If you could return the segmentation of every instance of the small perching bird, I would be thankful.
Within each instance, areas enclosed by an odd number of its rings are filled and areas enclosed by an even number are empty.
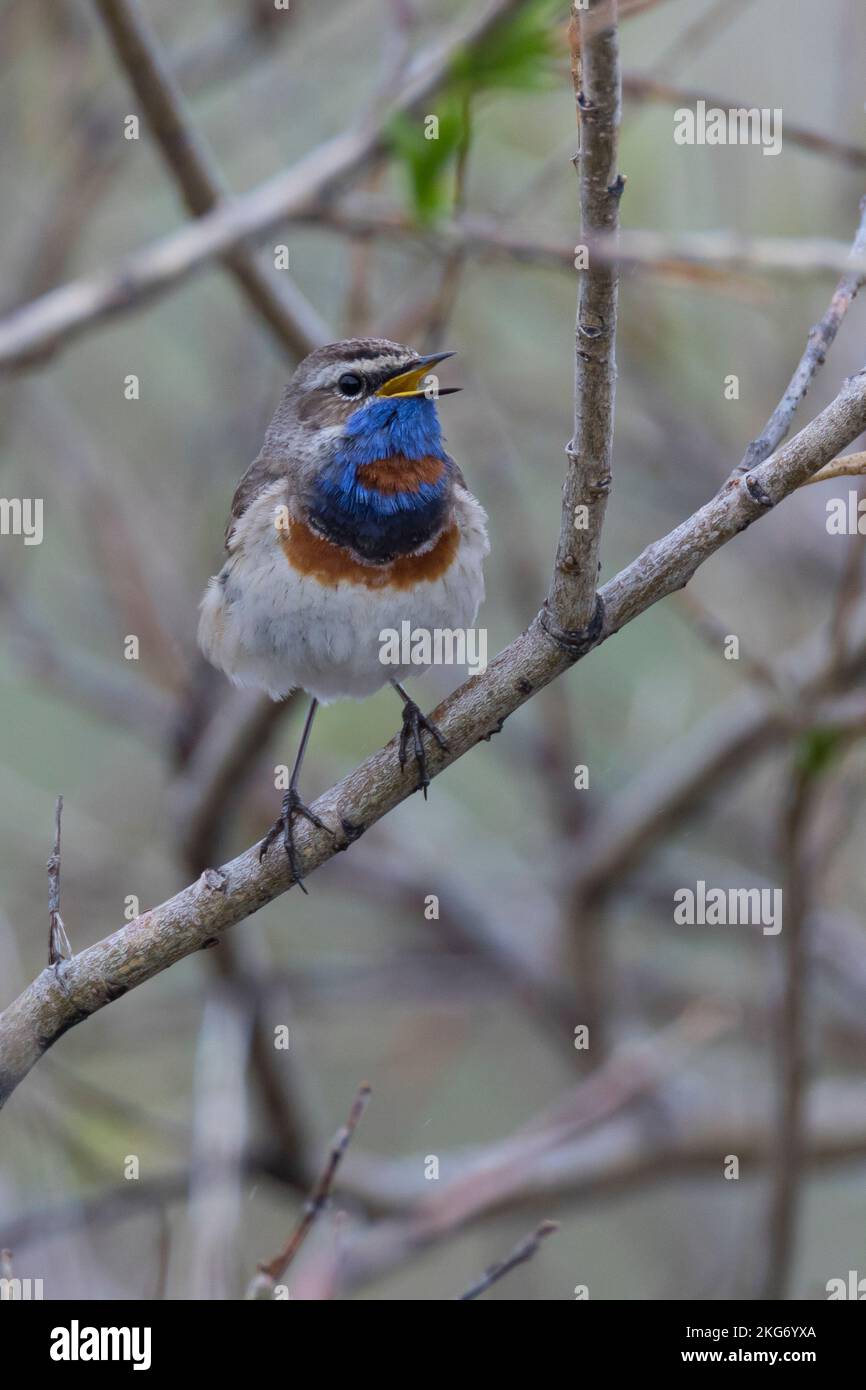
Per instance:
[[[341,698],[364,698],[390,682],[404,702],[398,760],[404,770],[411,744],[425,796],[429,783],[423,739],[425,731],[445,749],[443,736],[404,690],[401,681],[427,667],[383,665],[381,634],[385,631],[461,630],[472,626],[484,592],[482,565],[488,550],[485,510],[467,489],[459,468],[445,451],[435,399],[459,388],[440,388],[430,370],[452,353],[421,354],[386,339],[353,339],[321,347],[299,363],[266,433],[263,447],[235,491],[225,539],[229,559],[209,584],[200,607],[199,642],[205,655],[237,684],[262,687],[276,700],[301,687],[312,699],[280,816],[261,844],[261,857],[281,834],[294,880],[302,882],[292,826],[297,815],[327,829],[299,797],[298,780],[316,708]]]

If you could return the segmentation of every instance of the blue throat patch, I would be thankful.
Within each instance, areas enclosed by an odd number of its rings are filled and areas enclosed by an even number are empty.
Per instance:
[[[451,461],[446,453],[435,403],[425,398],[373,398],[349,416],[344,438],[332,462],[322,472],[315,491],[310,512],[311,521],[334,543],[345,546],[374,563],[386,563],[399,555],[410,553],[426,543],[442,528],[449,497]],[[413,491],[384,492],[358,481],[358,469],[396,456],[416,461],[434,457],[444,464],[441,478],[434,483],[422,483]]]

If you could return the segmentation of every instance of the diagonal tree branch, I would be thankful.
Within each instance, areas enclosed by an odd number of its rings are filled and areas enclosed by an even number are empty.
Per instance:
[[[532,1259],[539,1249],[543,1241],[559,1229],[558,1224],[546,1219],[528,1236],[522,1239],[505,1258],[488,1267],[480,1278],[458,1297],[457,1301],[468,1301],[477,1298],[519,1265]]]
[[[784,393],[761,434],[749,444],[740,463],[732,476],[742,475],[769,456],[787,435],[796,412],[818,370],[822,366],[848,310],[864,281],[864,270],[844,273],[836,287],[829,305],[820,321],[810,329],[807,345]],[[866,197],[860,203],[860,219],[851,250],[851,260],[861,259],[866,253]]]
[[[158,43],[137,0],[95,0],[117,56],[142,106],[160,150],[177,183],[184,203],[196,218],[227,202],[228,193],[209,152],[194,129],[180,90],[159,49]],[[281,281],[258,261],[252,250],[242,244],[227,250],[224,260],[250,304],[270,328],[280,343],[299,359],[329,339],[325,322],[297,287],[287,280]]]
[[[217,943],[221,934],[290,888],[292,881],[284,856],[273,852],[260,864],[256,845],[218,870],[206,870],[196,882],[69,960],[60,979],[45,969],[0,1016],[0,1103],[4,1102],[48,1048],[71,1027],[191,953]],[[837,398],[782,449],[738,482],[733,482],[667,535],[651,545],[601,589],[605,617],[596,640],[600,643],[671,592],[686,585],[700,565],[833,458],[866,428],[866,369],[845,382]],[[434,716],[447,742],[448,752],[435,747],[428,756],[433,777],[502,727],[506,718],[579,659],[573,644],[556,641],[539,616],[499,654],[482,674],[469,679],[438,706]],[[416,787],[399,769],[394,739],[316,801],[315,811],[334,832],[334,837],[305,824],[299,828],[298,847],[307,876],[408,797]]]

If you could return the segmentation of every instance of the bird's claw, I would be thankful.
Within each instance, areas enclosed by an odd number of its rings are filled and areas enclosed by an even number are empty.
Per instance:
[[[411,740],[419,775],[419,786],[426,800],[430,781],[421,730],[426,730],[445,753],[449,751],[448,744],[435,723],[427,717],[413,701],[406,699],[403,706],[402,725],[399,741],[398,756],[401,771],[404,771],[408,758],[408,748]]]
[[[317,828],[333,835],[333,831],[322,821],[318,815],[302,802],[296,790],[290,788],[283,797],[281,813],[262,841],[259,848],[259,861],[262,862],[270,846],[281,836],[288,861],[291,877],[305,895],[308,891],[303,885],[303,876],[294,841],[294,821],[297,816],[301,816]]]

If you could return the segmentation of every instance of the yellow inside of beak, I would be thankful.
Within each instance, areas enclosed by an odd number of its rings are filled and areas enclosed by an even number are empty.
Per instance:
[[[432,364],[428,363],[414,367],[396,376],[390,378],[377,390],[376,395],[386,397],[410,397],[424,395],[424,390],[421,386],[421,382],[430,375]]]

